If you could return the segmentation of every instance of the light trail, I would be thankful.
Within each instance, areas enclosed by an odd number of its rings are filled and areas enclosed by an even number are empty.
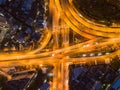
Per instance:
[[[95,22],[90,22],[92,21],[85,19],[87,18],[82,17],[82,14],[80,18],[80,15],[77,14],[80,14],[76,9],[72,2],[72,0],[67,0],[66,3],[67,3],[71,6],[69,6],[72,10],[74,16],[75,14],[75,19],[77,20],[84,25],[89,28],[99,30],[97,31],[110,32],[120,32],[120,29],[118,28],[109,27],[105,27],[103,24],[103,26],[99,24],[100,25],[93,23]]]
[[[57,54],[61,54],[61,56],[64,56],[64,54],[68,54],[69,56],[70,53],[74,53],[73,54],[77,52],[78,49],[79,53],[81,50],[81,52],[85,52],[86,49],[86,51],[89,50],[90,47],[91,47],[91,51],[95,49],[93,48],[94,46],[94,44],[92,46],[92,44],[93,43],[95,43],[97,41],[102,39],[93,39],[95,40],[91,40],[83,43],[78,44],[65,48],[53,51],[49,52],[46,52],[38,54],[24,54],[26,55],[20,54],[12,54],[11,57],[8,57],[8,55],[1,55],[0,58],[1,56],[0,61],[9,61],[13,60],[11,61],[16,60],[28,59],[39,58],[47,58],[52,56],[53,53],[56,57]],[[101,44],[101,42],[98,46],[97,44],[97,47],[101,47],[107,44],[107,45],[111,43],[118,42],[119,42],[119,39],[107,39],[103,41],[105,43]],[[91,44],[89,47],[84,47],[83,49],[84,44],[85,46],[87,44]],[[106,41],[108,42],[105,42]],[[109,42],[110,41],[112,42]]]
[[[103,31],[97,30],[100,29],[95,26],[97,25],[93,25],[87,22],[83,19],[81,19],[83,18],[79,16],[78,13],[76,14],[75,10],[73,9],[73,5],[72,7],[68,1],[61,0],[63,1],[55,0],[57,5],[58,7],[59,5],[58,9],[62,12],[61,13],[65,14],[62,16],[64,16],[63,18],[66,22],[72,29],[78,33],[79,32],[80,32],[81,32],[81,28],[83,29],[82,32],[82,33],[80,33],[79,34],[85,37],[87,37],[87,35],[83,34],[81,34],[84,33],[95,36],[98,35],[96,36],[109,37],[120,37],[120,33],[116,31],[120,31],[119,28],[110,28],[108,30],[108,27],[99,27],[103,29],[101,30],[105,30]],[[113,30],[114,29],[114,32],[109,32]],[[86,24],[90,24],[88,25],[86,27]],[[75,29],[77,28],[78,30]],[[61,3],[63,4],[60,4]]]
[[[36,58],[32,59],[25,59],[19,60],[21,59],[17,60],[12,60],[6,61],[8,60],[4,61],[0,61],[1,65],[0,63],[0,67],[2,67],[6,65],[6,66],[10,66],[25,65],[38,64],[38,63],[43,64],[53,64],[61,62],[61,63],[70,62],[77,62],[75,63],[79,62],[77,63],[84,62],[86,63],[91,62],[95,62],[95,60],[100,61],[104,63],[105,63],[105,60],[108,59],[112,59],[114,56],[119,55],[120,56],[119,52],[120,54],[120,50],[116,50],[118,51],[112,53],[108,55],[99,56],[93,57],[86,57],[76,58],[72,58],[64,59],[66,58],[61,59],[60,57],[60,59],[58,58],[57,60],[56,56],[54,57],[38,58],[34,59]]]

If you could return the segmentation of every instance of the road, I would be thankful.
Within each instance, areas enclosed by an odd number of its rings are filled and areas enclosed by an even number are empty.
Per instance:
[[[77,12],[73,4],[72,5],[72,0],[51,0],[50,8],[52,8],[50,10],[53,14],[54,9],[55,8],[51,6],[57,5],[57,10],[59,11],[55,11],[54,14],[60,13],[60,17],[56,15],[54,17],[54,25],[52,26],[54,30],[52,32],[51,28],[46,29],[45,34],[44,32],[45,37],[41,42],[40,40],[40,45],[38,49],[25,53],[22,52],[9,54],[0,54],[0,66],[1,68],[5,66],[12,67],[10,66],[21,65],[42,64],[40,65],[48,64],[52,65],[55,67],[53,71],[53,72],[55,75],[53,82],[52,89],[50,90],[58,90],[62,88],[65,90],[68,90],[68,79],[69,81],[68,74],[68,67],[69,65],[74,63],[77,64],[82,64],[89,63],[94,64],[105,63],[109,63],[116,55],[120,56],[119,54],[120,52],[120,30],[119,28],[115,28],[103,26],[91,22],[82,16],[81,16],[79,12]],[[52,34],[54,34],[54,37],[55,41],[58,40],[58,34],[57,29],[59,29],[59,25],[58,20],[60,18],[62,18],[72,30],[76,32],[82,36],[89,39],[88,41],[80,43],[67,47],[65,47],[60,49],[56,48],[52,50],[54,51],[50,51],[39,53],[41,50],[45,48],[51,38]],[[70,57],[70,56],[78,54],[81,56],[78,58]],[[65,80],[66,85],[63,87],[63,85],[59,83],[64,83],[62,80]],[[54,42],[54,47],[58,45],[58,42]],[[65,78],[65,79],[62,78],[66,77]],[[63,76],[60,75],[62,74]],[[112,49],[112,53],[111,51]],[[104,54],[103,52],[104,50]]]

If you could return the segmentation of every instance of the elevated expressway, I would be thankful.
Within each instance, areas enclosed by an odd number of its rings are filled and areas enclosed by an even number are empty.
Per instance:
[[[40,51],[46,47],[50,40],[53,33],[51,29],[51,28],[46,30],[45,34],[44,32],[45,38],[39,43],[41,43],[39,48],[35,50],[25,53],[20,52],[20,53],[5,54],[1,54],[0,57],[0,67],[7,66],[23,65],[36,64],[49,64],[54,66],[55,68],[53,72],[54,74],[55,72],[54,82],[51,90],[68,90],[68,82],[65,81],[69,80],[68,75],[68,68],[69,64],[73,64],[74,63],[79,64],[83,64],[87,63],[91,64],[108,63],[117,55],[120,56],[120,28],[118,27],[110,27],[103,25],[97,24],[83,17],[76,9],[72,2],[72,0],[51,0],[51,4],[50,8],[55,5],[54,4],[57,6],[57,9],[60,14],[60,18],[65,21],[70,28],[82,36],[89,39],[88,41],[80,43],[67,47],[46,52],[39,53]],[[75,55],[78,54],[80,55],[79,58],[69,57]],[[67,82],[63,85],[62,85],[57,81],[59,81],[62,83]],[[63,75],[61,78],[61,74]],[[54,12],[54,7],[53,10]],[[65,43],[67,42],[62,42]],[[62,79],[65,78],[64,80]]]

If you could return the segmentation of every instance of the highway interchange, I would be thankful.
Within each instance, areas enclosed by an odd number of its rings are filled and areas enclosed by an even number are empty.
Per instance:
[[[48,28],[45,33],[44,32],[45,38],[39,43],[41,43],[39,48],[35,50],[26,53],[18,52],[20,53],[5,54],[1,54],[0,57],[0,66],[3,67],[4,67],[4,65],[10,66],[19,65],[24,64],[22,65],[33,64],[38,64],[38,63],[42,64],[46,64],[46,63],[54,66],[55,68],[53,72],[55,75],[53,84],[51,88],[53,88],[50,90],[61,90],[58,88],[64,88],[64,90],[68,90],[68,82],[65,82],[69,79],[68,76],[68,72],[67,72],[69,64],[75,63],[79,64],[88,63],[94,64],[103,63],[109,63],[112,59],[114,57],[117,55],[120,56],[120,29],[119,27],[113,28],[115,27],[109,27],[102,25],[96,24],[85,18],[77,11],[72,3],[72,0],[51,0],[51,4],[49,8],[52,8],[54,12],[54,9],[54,8],[51,6],[55,4],[58,7],[55,10],[59,10],[58,11],[60,14],[60,18],[62,18],[72,30],[76,32],[82,36],[89,39],[88,41],[81,43],[76,44],[71,46],[60,49],[58,49],[51,51],[40,53],[39,52],[46,47],[47,43],[48,44],[53,33],[51,29],[50,31],[51,28]],[[78,53],[82,54],[81,55],[81,57],[77,58],[70,58],[70,55],[74,55]],[[64,79],[65,83],[66,83],[65,86],[58,84],[59,79],[62,84],[62,80],[65,76],[66,79]],[[53,26],[58,26],[58,20],[55,19],[54,22],[56,25]],[[100,50],[105,50],[105,52],[104,53]],[[61,67],[62,67],[62,71],[61,72]],[[61,78],[61,74],[63,75]],[[111,51],[112,49],[112,53]],[[65,74],[66,72],[66,76]]]

